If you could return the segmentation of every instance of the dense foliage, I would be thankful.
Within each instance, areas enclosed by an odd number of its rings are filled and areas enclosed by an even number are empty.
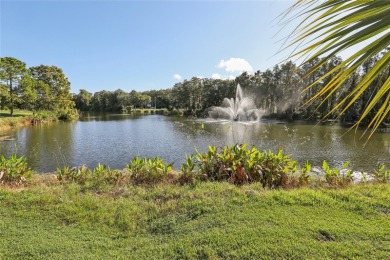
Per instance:
[[[199,116],[197,117],[207,116],[207,108],[220,105],[225,97],[234,97],[237,84],[241,85],[245,95],[253,97],[257,107],[265,111],[265,116],[290,119],[319,120],[327,117],[334,120],[345,107],[341,106],[336,109],[333,108],[340,100],[345,99],[350,91],[367,75],[384,52],[367,60],[346,79],[340,88],[325,100],[318,99],[311,102],[311,106],[306,106],[307,102],[330,81],[337,72],[336,67],[344,61],[339,57],[334,57],[324,62],[317,58],[299,67],[290,61],[276,66],[263,72],[258,71],[253,74],[243,73],[233,80],[214,79],[193,77],[192,79],[177,83],[171,88],[163,90],[154,90],[142,92],[132,91],[128,93],[122,90],[97,92],[93,94],[82,89],[74,98],[78,109],[100,111],[125,111],[130,112],[132,108],[139,108],[152,107],[172,109],[181,109],[186,111],[186,115]],[[377,93],[380,85],[387,76],[381,74],[370,85],[368,91],[362,94],[340,117],[341,121],[349,123],[355,122],[364,112],[366,105],[373,95]],[[376,114],[376,108],[369,113],[363,123],[368,123]],[[311,71],[318,63],[322,64],[308,77],[303,76]],[[390,123],[390,118],[388,115],[383,122]],[[307,89],[308,85],[312,87]]]
[[[18,157],[14,154],[8,159],[6,158],[2,155],[0,158],[0,183],[20,184],[24,182],[32,176],[33,172],[28,166],[26,157]]]
[[[188,169],[187,165],[192,163],[196,166],[198,174],[204,175],[206,180],[215,181],[228,181],[235,184],[242,184],[254,182],[260,182],[263,187],[273,188],[284,187],[288,187],[292,180],[300,178],[296,175],[297,169],[297,163],[284,154],[280,149],[277,154],[270,151],[266,152],[260,152],[255,146],[248,150],[246,145],[223,146],[219,152],[216,146],[210,146],[208,151],[204,154],[200,153],[195,154],[193,159],[194,163],[187,159],[187,163],[182,166],[183,170]],[[307,178],[303,178],[301,183],[297,184],[301,186],[308,183]]]
[[[61,69],[55,66],[49,66],[43,65],[27,68],[25,63],[12,57],[2,57],[0,60],[0,110],[8,108],[12,116],[14,108],[25,109],[38,113],[37,118],[39,118],[42,111],[46,111],[50,111],[52,117],[60,119],[68,119],[77,118],[78,114],[70,91],[70,82]],[[47,114],[47,112],[43,112],[43,114]]]

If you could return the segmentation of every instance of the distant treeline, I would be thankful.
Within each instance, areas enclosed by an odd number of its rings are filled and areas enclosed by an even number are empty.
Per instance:
[[[336,71],[330,76],[323,79],[318,83],[306,89],[343,60],[339,57],[335,57],[322,65],[316,72],[308,77],[303,77],[319,60],[308,63],[298,68],[293,62],[287,62],[262,72],[258,71],[253,74],[244,73],[232,80],[201,78],[194,77],[176,84],[171,88],[163,90],[153,90],[141,92],[132,91],[128,93],[122,90],[97,92],[93,94],[81,89],[79,94],[73,96],[77,109],[84,110],[116,112],[133,108],[145,108],[150,107],[185,110],[187,115],[204,116],[207,108],[220,105],[225,97],[234,98],[237,84],[241,85],[245,95],[253,97],[258,108],[264,109],[267,117],[291,119],[316,120],[325,118],[333,119],[342,111],[343,107],[338,107],[329,114],[338,102],[344,98],[349,99],[348,95],[365,74],[369,72],[378,57],[366,61],[363,66],[353,73],[351,77],[347,78],[341,88],[324,101],[320,100],[310,103],[310,98],[331,80]],[[353,101],[353,105],[339,118],[344,122],[355,122],[360,116],[371,97],[378,91],[378,87],[390,76],[390,67],[387,74],[377,78],[368,88],[359,99]],[[376,113],[375,108],[366,119],[368,123]],[[389,122],[389,116],[385,122]]]
[[[316,60],[298,67],[292,62],[287,62],[262,72],[258,71],[253,74],[244,73],[232,80],[201,78],[194,77],[175,84],[172,88],[139,92],[135,91],[127,92],[122,90],[110,91],[100,91],[93,94],[83,89],[77,94],[70,94],[70,82],[61,69],[55,66],[43,65],[27,68],[25,63],[12,57],[1,57],[0,62],[0,109],[9,109],[11,115],[15,107],[35,111],[49,111],[54,112],[56,117],[66,119],[77,117],[77,109],[83,111],[117,112],[124,111],[130,112],[133,108],[165,108],[169,110],[179,109],[185,111],[186,115],[202,117],[206,115],[207,108],[220,105],[225,97],[234,98],[237,84],[241,85],[245,95],[253,97],[257,107],[265,111],[266,116],[276,118],[314,120],[327,118],[332,120],[342,111],[344,107],[335,107],[339,101],[344,99],[354,104],[339,118],[344,122],[355,122],[362,114],[370,99],[377,93],[379,88],[390,77],[390,67],[373,81],[358,99],[352,100],[349,95],[354,88],[371,69],[380,57],[375,57],[368,60],[348,78],[344,82],[342,86],[325,100],[318,99],[310,103],[310,98],[327,84],[338,71],[334,71],[329,77],[321,78],[328,72],[332,71],[336,65],[342,62],[341,58],[335,57],[325,63],[317,70],[308,77],[303,76],[321,61]],[[368,122],[376,115],[377,109],[373,108],[363,123]],[[378,103],[376,108],[385,102],[386,96]],[[390,115],[383,122],[390,123]]]

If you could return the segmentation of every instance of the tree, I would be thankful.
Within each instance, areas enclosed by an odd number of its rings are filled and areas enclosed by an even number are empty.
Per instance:
[[[36,104],[39,103],[38,97],[38,93],[36,89],[36,80],[31,77],[30,73],[27,73],[21,78],[19,88],[20,97],[20,101],[18,105],[23,109],[30,110],[36,110]]]
[[[4,110],[5,108],[6,103],[8,94],[8,86],[3,84],[0,84],[0,110]]]
[[[290,36],[291,43],[287,47],[296,48],[290,57],[300,58],[309,57],[304,60],[310,62],[321,57],[318,63],[303,76],[308,77],[319,69],[326,62],[339,53],[352,47],[357,49],[343,61],[314,82],[309,87],[316,85],[334,73],[335,75],[308,101],[310,103],[320,99],[324,102],[337,92],[355,71],[368,60],[376,56],[378,57],[371,69],[344,98],[338,101],[327,115],[340,109],[339,116],[346,112],[366,91],[370,92],[369,86],[377,79],[381,84],[376,92],[371,92],[372,96],[365,106],[362,113],[355,126],[359,125],[372,109],[377,108],[376,112],[368,126],[375,130],[386,118],[390,111],[390,34],[389,30],[390,20],[390,1],[384,0],[369,1],[343,0],[329,0],[325,1],[311,0],[297,0],[286,13],[287,16],[294,11],[298,11],[297,17],[303,17],[303,21],[299,24]],[[358,47],[358,45],[365,41],[369,42],[363,47]]]
[[[11,116],[13,115],[14,107],[18,100],[18,91],[19,83],[23,76],[27,71],[25,63],[15,58],[11,57],[4,57],[0,59],[0,80],[5,83],[8,88],[8,96],[2,96],[2,103],[7,99],[9,107]]]
[[[75,104],[72,98],[72,94],[70,92],[70,83],[68,79],[60,68],[53,66],[39,65],[41,66],[31,67],[30,70],[31,75],[34,80],[35,88],[38,96],[36,108],[38,110],[50,110],[55,112],[60,119],[69,119],[73,118],[77,116],[77,112],[75,108]]]
[[[75,103],[77,109],[79,109],[82,111],[87,111],[91,110],[92,106],[92,97],[93,97],[91,93],[83,89],[80,89],[79,94],[74,95],[73,99]]]

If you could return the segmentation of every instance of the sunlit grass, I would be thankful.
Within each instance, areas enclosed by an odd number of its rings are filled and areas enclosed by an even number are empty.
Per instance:
[[[21,110],[14,110],[13,116],[10,116],[10,111],[8,110],[0,110],[0,135],[2,135],[4,131],[7,131],[13,128],[23,126],[30,124],[30,120],[28,120],[28,116],[31,116],[33,113],[31,111]]]
[[[265,190],[260,184],[246,185],[239,187],[226,183],[209,182],[183,186],[166,184],[149,187],[131,185],[91,191],[84,189],[81,185],[69,183],[61,184],[50,176],[36,176],[28,188],[0,188],[0,235],[3,239],[0,249],[0,258],[24,259],[51,258],[83,259],[90,258],[158,259],[233,258],[241,259],[288,258],[342,258],[385,259],[390,257],[390,184],[362,184],[340,189]]]
[[[15,109],[13,114],[14,115],[10,116],[10,111],[8,110],[0,110],[0,121],[3,118],[21,117],[25,116],[29,116],[33,114],[31,111]]]

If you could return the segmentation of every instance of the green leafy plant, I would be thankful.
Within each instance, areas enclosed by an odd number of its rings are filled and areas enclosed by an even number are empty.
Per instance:
[[[326,161],[323,161],[323,169],[325,172],[324,179],[325,177],[325,182],[332,186],[344,186],[349,184],[353,182],[352,174],[352,170],[348,169],[349,163],[350,162],[347,162],[343,164],[343,168],[346,170],[346,174],[341,174],[339,169],[336,167],[332,169],[329,166]]]
[[[309,173],[310,173],[312,168],[311,164],[307,161],[306,160],[305,166],[301,168],[301,173],[298,179],[299,179],[299,186],[304,186],[308,185],[309,181]]]
[[[385,183],[389,181],[390,177],[390,169],[385,169],[385,165],[378,164],[376,169],[375,169],[373,174],[372,175],[375,181],[380,182],[381,182]]]
[[[41,111],[34,112],[33,115],[30,116],[30,121],[31,119],[32,124],[40,124],[44,122],[58,121],[58,118],[55,112],[51,111],[43,110],[39,110]]]
[[[69,181],[78,183],[83,184],[89,179],[91,178],[92,174],[91,170],[89,169],[84,165],[83,166],[77,167],[73,167],[71,168],[67,166],[65,166],[62,168],[57,168],[57,179],[61,181]]]
[[[85,187],[96,188],[103,186],[101,185],[110,184],[117,184],[122,178],[123,180],[124,175],[123,171],[117,170],[112,170],[108,167],[99,163],[93,170],[89,169],[84,165],[79,167],[75,167],[69,168],[71,167],[66,166],[62,168],[57,168],[57,176],[58,180],[63,181],[67,181],[74,182],[87,186]]]
[[[18,158],[16,154],[14,154],[9,158],[11,159],[7,159],[3,156],[0,157],[0,182],[7,183],[15,183],[19,184],[24,182],[32,176],[34,172],[28,167],[27,161],[25,157],[19,157]]]
[[[186,157],[186,161],[185,163],[181,165],[181,173],[178,179],[179,183],[183,185],[184,184],[188,184],[192,183],[201,176],[195,171],[195,167],[196,165],[192,156],[188,156]]]
[[[142,158],[142,159],[137,156],[128,164],[127,163],[127,168],[130,172],[130,177],[133,183],[138,184],[153,184],[167,180],[174,176],[170,174],[172,171],[172,164],[168,164],[164,163],[161,159],[157,157],[153,158]]]
[[[228,181],[235,184],[240,185],[253,182],[260,182],[265,187],[271,188],[282,187],[287,187],[289,183],[289,176],[293,174],[297,171],[296,162],[285,155],[281,149],[277,154],[270,151],[266,152],[260,152],[255,146],[248,150],[245,144],[241,145],[237,145],[231,146],[224,146],[219,150],[214,146],[209,146],[207,153],[198,153],[193,154],[194,161],[191,167],[192,171],[196,166],[199,176],[204,175],[206,180],[215,181]],[[181,167],[186,169],[190,166],[185,165]],[[193,161],[187,160],[187,164]]]
[[[92,177],[93,181],[97,184],[103,183],[108,184],[116,184],[121,180],[123,179],[124,175],[123,171],[117,170],[113,170],[111,169],[107,166],[99,163],[94,169],[93,172]]]

